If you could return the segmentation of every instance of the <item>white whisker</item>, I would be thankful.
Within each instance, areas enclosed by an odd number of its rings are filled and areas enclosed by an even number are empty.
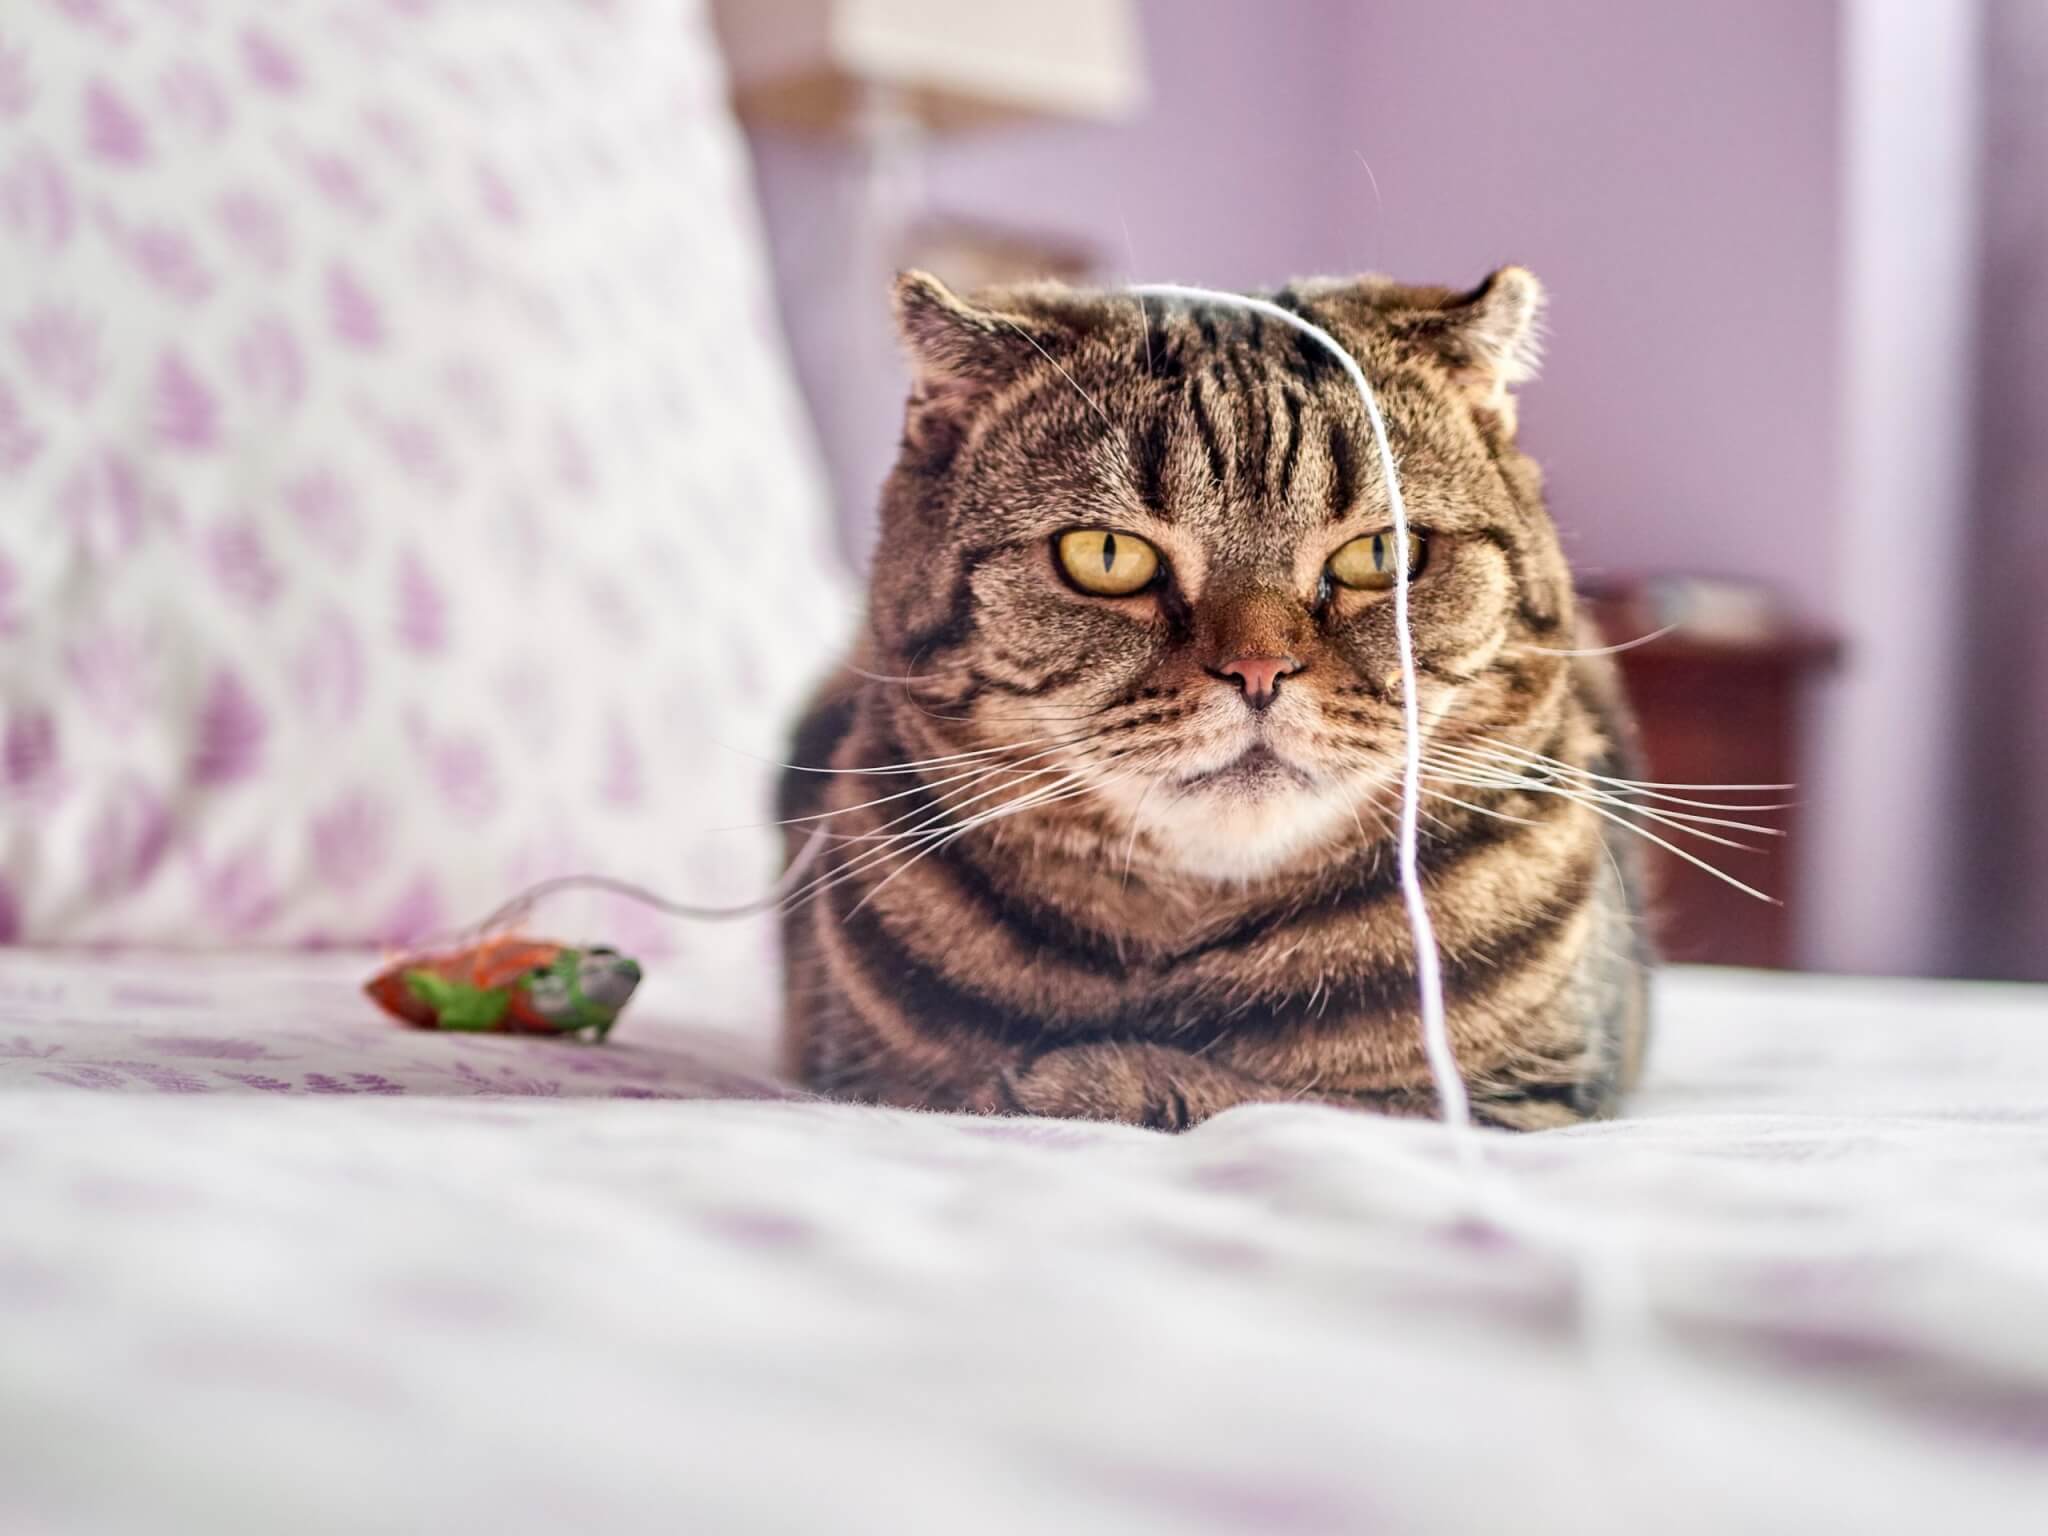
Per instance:
[[[1131,830],[1127,841],[1120,889],[1127,890],[1137,841],[1141,830],[1141,814],[1146,801],[1161,781],[1156,775],[1148,783],[1131,814]]]
[[[969,832],[1057,801],[1093,793],[1099,788],[1092,783],[1070,783],[1065,785],[1048,786],[1016,801],[982,814],[952,830],[934,835],[936,840],[915,852],[904,864],[881,879],[856,903],[850,912],[858,912],[884,888],[924,858]]]
[[[791,826],[829,819],[920,794],[932,789],[964,780],[977,782],[997,774],[1025,772],[1023,765],[1063,751],[1063,746],[1056,746],[1012,762],[982,763],[960,773],[930,780],[922,780],[914,786],[853,805],[769,822],[745,824],[709,829],[713,831],[745,830],[764,826]],[[895,768],[873,770],[878,773],[896,773]]]
[[[855,877],[892,856],[914,853],[910,863],[960,834],[1001,818],[1011,811],[1031,808],[1058,792],[1063,799],[1069,786],[1081,785],[1085,775],[1072,771],[1065,778],[1029,791],[1014,801],[978,814],[955,826],[951,818],[966,806],[1010,786],[1000,786],[954,806],[944,808],[917,825],[891,837],[877,847],[865,852],[848,864],[819,877],[815,883],[791,897],[791,909]]]
[[[1658,846],[1736,889],[1771,905],[1782,905],[1780,901],[1753,887],[1688,851],[1627,818],[1619,812],[1590,798],[1556,786],[1528,785],[1532,791],[1558,794],[1575,800],[1597,815]],[[1738,848],[1742,846],[1708,834],[1696,833],[1710,841],[1725,843]]]
[[[1440,790],[1425,788],[1426,793],[1477,814],[1520,825],[1534,827],[1542,824],[1528,818],[1520,817],[1464,800]]]
[[[1011,782],[1001,783],[964,799],[956,799],[984,780],[977,779],[941,797],[934,797],[938,814],[919,826],[929,825],[981,800],[989,798],[1012,786]],[[888,829],[923,813],[925,808],[921,807],[896,817],[872,833],[840,835],[837,840],[842,842],[883,841],[899,840],[917,834],[919,827],[891,833]],[[1073,769],[1057,766],[1018,772],[1011,781],[1071,773]]]
[[[1097,400],[1086,391],[1066,368],[1035,338],[1005,315],[997,314],[995,318],[1000,320],[1028,342],[1060,375],[1111,430],[1113,442],[1122,453],[1122,440],[1116,424],[1109,416]]]
[[[1475,788],[1487,788],[1509,792],[1553,795],[1593,807],[1604,806],[1648,819],[1704,841],[1748,852],[1761,852],[1756,848],[1688,824],[1695,820],[1769,836],[1783,835],[1776,829],[1711,818],[1683,818],[1585,787],[1525,779],[1473,777],[1470,771],[1454,769],[1450,774],[1439,770],[1434,774],[1440,781]]]
[[[1656,630],[1622,643],[1589,648],[1563,648],[1544,646],[1526,642],[1518,643],[1512,648],[1569,657],[1589,657],[1622,653],[1653,642],[1670,634],[1682,626],[1675,621]]]
[[[1594,773],[1538,752],[1504,743],[1486,740],[1485,745],[1531,760],[1614,784],[1648,792],[1676,789],[1739,792],[1786,792],[1798,788],[1794,783],[1671,783],[1622,779]]]
[[[1701,800],[1661,792],[1645,782],[1622,780],[1581,769],[1551,758],[1511,758],[1497,752],[1438,743],[1433,751],[1458,753],[1470,759],[1483,760],[1490,771],[1526,776],[1539,771],[1548,781],[1567,776],[1626,795],[1708,810],[1750,813],[1797,808],[1795,802],[1732,802]],[[1786,786],[1746,786],[1706,785],[1682,787],[1767,790]]]
[[[1715,826],[1766,837],[1784,837],[1784,829],[1732,818],[1665,810],[1604,789],[1594,784],[1573,783],[1551,776],[1540,779],[1455,759],[1436,758],[1437,769],[1467,776],[1465,781],[1473,787],[1489,787],[1505,791],[1556,792],[1591,798],[1674,827]],[[1776,808],[1771,806],[1726,806],[1717,808],[1751,812]],[[1688,805],[1702,802],[1679,801]]]
[[[1729,874],[1703,859],[1648,830],[1598,805],[1588,807],[1598,815],[1653,843],[1732,887],[1766,903],[1776,906],[1782,902]]]
[[[873,672],[845,661],[841,669],[873,682],[902,684],[907,685],[935,681],[938,673],[968,671],[968,663],[958,663],[949,667],[919,674],[895,675]]]
[[[826,775],[871,776],[916,773],[928,768],[943,767],[975,759],[982,759],[1046,743],[1064,744],[1087,739],[1088,732],[1075,732],[1066,734],[1039,737],[1020,742],[967,751],[931,758],[857,768],[832,768],[793,764],[755,757],[755,760],[789,771]],[[735,748],[727,747],[743,756],[754,756]]]

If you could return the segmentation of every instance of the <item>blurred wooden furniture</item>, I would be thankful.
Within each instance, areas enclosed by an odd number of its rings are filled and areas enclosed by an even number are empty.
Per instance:
[[[877,113],[905,121],[921,133],[941,133],[1036,118],[1115,119],[1135,112],[1145,96],[1142,42],[1134,0],[1038,0],[1021,7],[963,5],[957,0],[714,0],[713,13],[730,71],[736,105],[747,123],[812,134],[864,137],[873,132]]]
[[[1072,284],[1084,283],[1100,266],[1098,252],[1086,242],[1052,233],[1010,227],[955,216],[935,215],[922,219],[905,233],[901,264],[929,271],[960,293],[1001,284],[1053,279]]]
[[[1789,793],[1756,795],[1674,790],[1701,800],[1792,802],[1789,809],[1733,818],[1781,828],[1784,837],[1761,837],[1709,828],[1761,850],[1748,852],[1654,830],[1772,897],[1778,904],[1759,901],[1661,849],[1649,846],[1657,938],[1665,958],[1677,962],[1792,968],[1803,909],[1795,874],[1808,685],[1834,665],[1840,649],[1832,638],[1788,623],[1770,623],[1748,633],[1678,630],[1616,655],[1639,721],[1646,779],[1672,784],[1792,784]],[[1608,644],[1622,644],[1661,627],[1668,609],[1631,593],[1594,596],[1591,604]]]

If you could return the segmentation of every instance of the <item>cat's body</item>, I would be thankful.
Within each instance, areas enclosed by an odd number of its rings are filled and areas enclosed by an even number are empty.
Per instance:
[[[1388,552],[1386,496],[1356,390],[1312,341],[1235,309],[1046,288],[999,292],[970,304],[915,276],[899,287],[899,310],[918,374],[901,459],[887,489],[866,637],[801,725],[782,799],[793,853],[824,834],[786,928],[790,1059],[804,1080],[828,1093],[895,1104],[1095,1116],[1177,1128],[1243,1101],[1309,1099],[1422,1115],[1437,1108],[1418,1023],[1414,950],[1393,856],[1402,736],[1393,604],[1370,563]],[[1534,1128],[1611,1112],[1641,1055],[1647,963],[1634,855],[1576,786],[1625,775],[1629,727],[1612,668],[1580,625],[1534,467],[1515,447],[1510,385],[1528,373],[1537,286],[1512,268],[1468,296],[1365,281],[1283,291],[1278,301],[1330,330],[1363,365],[1384,408],[1421,557],[1410,587],[1427,756],[1421,868],[1442,954],[1451,1042],[1482,1122]]]

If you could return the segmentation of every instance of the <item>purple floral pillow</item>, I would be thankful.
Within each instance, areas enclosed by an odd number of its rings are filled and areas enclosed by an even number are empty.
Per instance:
[[[768,833],[713,830],[763,819],[767,756],[846,613],[815,463],[772,315],[749,180],[699,6],[668,0],[307,0],[15,0],[0,11],[0,937],[37,942],[293,943],[396,940],[478,916],[520,882],[578,867],[643,879],[698,900],[749,897],[773,875]],[[769,979],[757,945],[569,913],[641,945],[672,940],[765,1006]]]

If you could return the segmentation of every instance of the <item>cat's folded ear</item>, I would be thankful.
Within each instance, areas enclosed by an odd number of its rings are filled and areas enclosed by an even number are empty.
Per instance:
[[[928,273],[913,270],[899,273],[894,284],[894,308],[898,330],[911,364],[913,404],[958,406],[1011,382],[1060,337],[1040,317],[964,300]]]
[[[1433,349],[1474,407],[1497,415],[1511,435],[1516,424],[1512,390],[1536,375],[1540,361],[1543,288],[1531,272],[1519,266],[1501,267],[1470,292],[1445,297],[1439,304],[1390,315],[1395,330]]]
[[[1513,389],[1534,376],[1539,362],[1543,288],[1527,269],[1507,265],[1467,292],[1400,284],[1379,276],[1297,285],[1296,293],[1366,328],[1381,328],[1435,357],[1473,408],[1493,415],[1511,436],[1515,425]]]
[[[1458,297],[1440,311],[1444,329],[1439,343],[1452,361],[1490,392],[1503,393],[1536,375],[1540,361],[1542,308],[1545,300],[1544,289],[1531,272],[1516,265],[1497,269],[1472,292]]]

